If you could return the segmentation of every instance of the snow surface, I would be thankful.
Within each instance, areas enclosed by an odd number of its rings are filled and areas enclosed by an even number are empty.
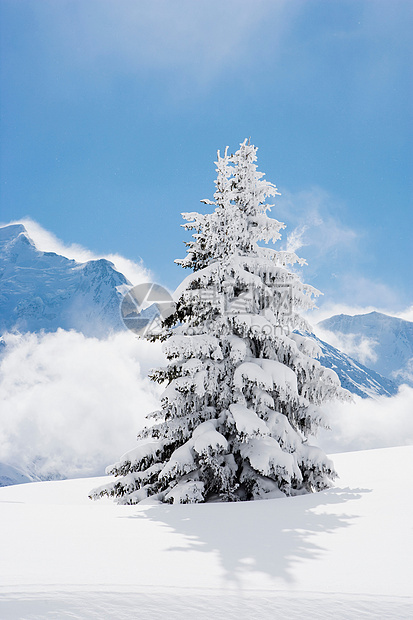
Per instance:
[[[83,479],[25,484],[0,488],[0,618],[4,620],[27,619],[103,619],[107,618],[182,619],[221,617],[271,620],[279,618],[370,619],[411,618],[413,614],[413,574],[411,558],[412,541],[413,503],[411,490],[413,447],[408,446],[334,455],[333,461],[341,477],[335,487],[319,493],[291,498],[224,504],[120,506],[106,499],[94,503],[87,499],[88,491],[108,479]]]

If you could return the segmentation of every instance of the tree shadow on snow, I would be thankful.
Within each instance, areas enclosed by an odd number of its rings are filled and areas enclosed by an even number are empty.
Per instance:
[[[317,543],[317,533],[322,532],[331,534],[338,529],[349,527],[358,516],[349,514],[331,514],[322,508],[359,499],[371,489],[332,488],[326,491],[297,497],[237,503],[150,506],[128,518],[148,519],[185,537],[185,545],[172,547],[168,551],[194,551],[218,554],[227,580],[237,586],[245,572],[264,573],[273,578],[280,578],[293,584],[293,566],[305,559],[317,559],[323,556],[325,549]]]

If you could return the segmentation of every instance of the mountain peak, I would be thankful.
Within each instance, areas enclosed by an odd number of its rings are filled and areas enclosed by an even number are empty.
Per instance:
[[[395,381],[399,384],[404,383],[413,384],[412,370],[413,366],[413,322],[374,311],[370,313],[351,316],[343,314],[333,316],[318,323],[320,327],[336,334],[339,338],[343,335],[350,338],[354,344],[368,343],[374,354],[369,362],[370,368],[387,378]],[[353,357],[357,358],[357,352],[352,352]]]
[[[29,240],[30,238],[24,225],[22,224],[11,224],[0,228],[0,243],[7,243],[17,238],[19,235],[24,234]]]
[[[360,315],[355,315],[357,316],[366,317],[370,317],[375,318],[380,320],[387,319],[397,319],[397,317],[393,317],[390,315],[380,312],[376,311],[372,311],[372,312]]]
[[[56,253],[39,251],[22,224],[12,224],[0,228],[0,331],[18,330],[23,332],[40,330],[53,331],[58,328],[79,330],[86,335],[97,336],[105,335],[111,331],[124,329],[120,316],[119,309],[125,285],[130,285],[127,279],[115,269],[114,264],[104,258],[81,263]]]
[[[0,255],[5,258],[13,262],[25,260],[34,253],[39,253],[32,239],[28,234],[24,225],[20,224],[12,224],[1,228],[0,229]]]

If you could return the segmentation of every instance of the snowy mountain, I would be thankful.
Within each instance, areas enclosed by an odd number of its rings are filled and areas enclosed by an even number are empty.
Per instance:
[[[332,332],[340,339],[352,338],[355,343],[367,338],[377,359],[369,361],[369,366],[375,371],[398,384],[406,383],[413,386],[413,322],[394,317],[377,312],[367,314],[351,316],[343,314],[334,316],[322,321],[318,324],[322,329]]]
[[[115,270],[114,266],[110,261],[103,259],[80,263],[52,252],[42,252],[37,249],[23,225],[17,224],[0,228],[0,332],[15,330],[23,332],[44,330],[53,331],[59,328],[77,330],[88,336],[102,336],[113,330],[123,329],[119,311],[119,305],[125,291],[130,284],[124,275]]]
[[[6,619],[117,620],[129,618],[187,620],[221,617],[227,620],[277,619],[396,620],[411,618],[413,577],[411,557],[413,506],[409,472],[413,456],[412,446],[333,454],[333,460],[340,477],[333,488],[314,494],[265,501],[184,505],[117,505],[106,499],[93,503],[86,497],[92,487],[102,483],[102,479],[84,479],[36,483],[0,489],[0,584],[0,617]]]
[[[39,480],[39,478],[32,476],[26,472],[24,472],[13,466],[2,463],[0,463],[0,487],[18,484],[21,484]]]
[[[316,342],[321,349],[322,353],[319,359],[320,363],[324,366],[333,369],[337,374],[343,387],[351,392],[363,398],[394,395],[397,391],[397,386],[395,382],[366,367],[357,361],[331,345],[321,340],[313,334],[305,334]]]

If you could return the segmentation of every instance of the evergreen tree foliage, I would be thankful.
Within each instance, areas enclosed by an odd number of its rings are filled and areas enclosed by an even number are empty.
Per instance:
[[[262,242],[276,242],[284,225],[268,216],[267,198],[278,194],[276,187],[264,179],[256,165],[256,148],[245,140],[235,154],[218,154],[216,188],[213,201],[201,201],[215,208],[211,213],[184,213],[185,229],[192,231],[192,240],[187,243],[187,257],[176,262],[193,271],[178,288],[176,310],[164,323],[160,335],[168,361],[167,367],[154,371],[150,377],[166,386],[161,398],[161,410],[151,414],[152,424],[138,434],[138,445],[106,470],[115,476],[115,481],[92,491],[91,497],[114,496],[120,504],[133,504],[150,499],[173,503],[248,500],[297,494],[325,489],[335,475],[333,464],[321,450],[307,441],[324,422],[318,406],[327,399],[347,397],[335,373],[318,363],[319,347],[296,331],[310,328],[299,312],[313,307],[318,291],[302,282],[290,266],[306,264],[294,253],[263,247]]]

